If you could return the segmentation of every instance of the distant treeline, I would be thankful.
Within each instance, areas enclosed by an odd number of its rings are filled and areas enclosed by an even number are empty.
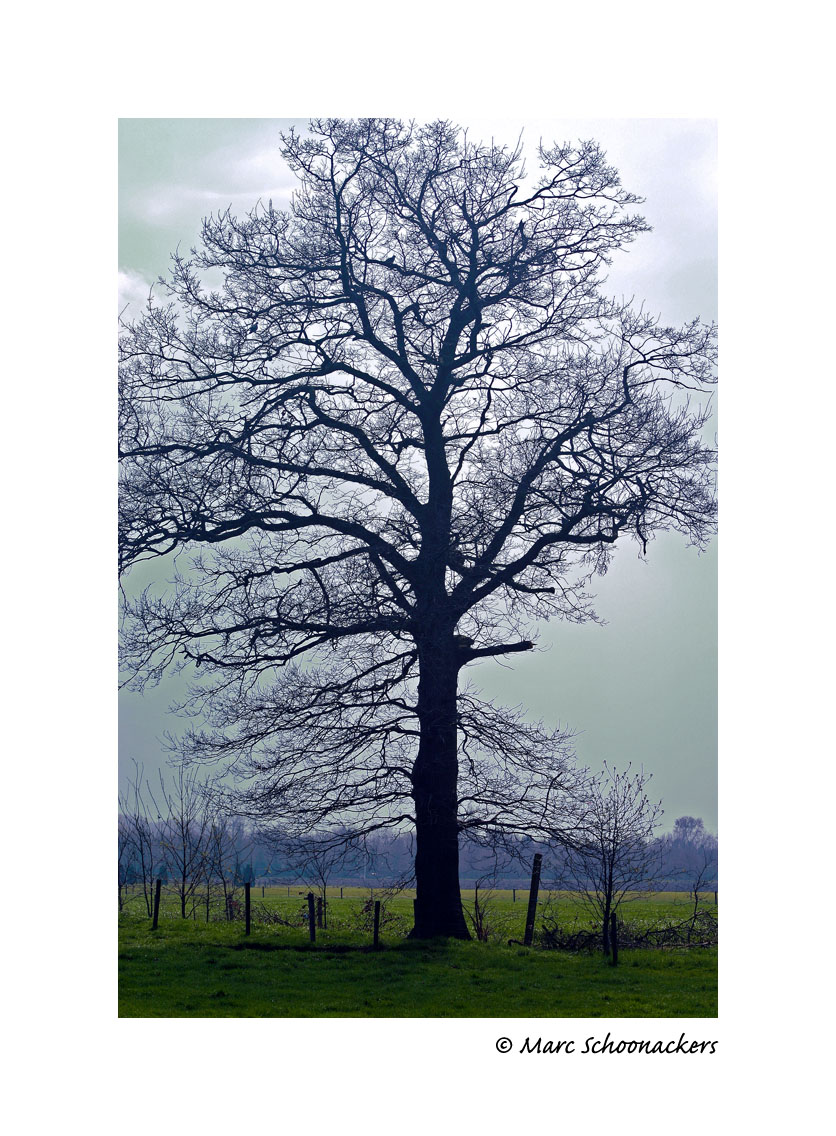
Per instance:
[[[568,857],[563,849],[524,838],[511,842],[506,837],[500,850],[463,840],[459,856],[460,881],[464,888],[479,884],[504,888],[528,887],[533,856],[538,852],[543,854],[542,885],[559,884],[565,873]],[[718,838],[706,829],[702,818],[682,817],[676,820],[673,831],[650,842],[655,868],[650,884],[658,890],[686,890],[697,872],[705,876],[705,890],[716,890]],[[409,879],[414,859],[414,837],[404,834],[386,833],[367,838],[346,864],[335,863],[330,882],[339,886],[389,886]],[[252,847],[252,879],[291,880],[298,877],[298,859],[289,850],[284,855],[255,840]]]

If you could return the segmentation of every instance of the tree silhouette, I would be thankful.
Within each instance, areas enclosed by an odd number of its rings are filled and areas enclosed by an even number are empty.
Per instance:
[[[610,955],[610,919],[624,901],[640,897],[658,884],[662,870],[661,847],[654,834],[662,815],[661,802],[653,803],[646,792],[651,776],[642,770],[632,771],[630,765],[621,771],[605,764],[604,773],[590,781],[582,829],[578,831],[576,840],[565,851],[554,890],[573,890],[601,927],[603,953]]]
[[[458,888],[459,833],[563,830],[578,791],[564,734],[548,734],[483,701],[459,679],[468,663],[532,649],[533,622],[553,617],[579,621],[595,618],[585,586],[606,564],[615,541],[674,528],[700,546],[713,530],[713,453],[701,439],[708,410],[694,397],[712,384],[716,332],[698,321],[674,329],[602,293],[603,273],[612,255],[648,228],[595,142],[539,148],[540,179],[528,181],[518,149],[475,143],[451,124],[328,120],[282,135],[282,153],[299,180],[289,212],[259,203],[243,220],[224,212],[203,221],[200,249],[173,257],[166,305],[151,301],[142,319],[126,328],[121,341],[121,566],[178,553],[169,590],[149,589],[127,606],[125,650],[136,683],[158,678],[166,667],[194,664],[200,675],[185,709],[209,719],[182,742],[185,757],[228,761],[240,778],[241,807],[255,817],[278,817],[301,832],[361,831],[415,824],[416,936],[467,935]]]

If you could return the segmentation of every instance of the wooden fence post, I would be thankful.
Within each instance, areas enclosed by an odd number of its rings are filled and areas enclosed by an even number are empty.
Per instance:
[[[245,934],[250,935],[251,919],[251,886],[249,882],[245,882]]]
[[[531,946],[533,940],[534,924],[538,897],[542,855],[537,853],[534,857],[529,895],[529,899],[526,920],[524,940],[524,946]]]
[[[380,901],[376,899],[374,906],[374,922],[373,943],[374,949],[378,949],[379,945],[380,904]]]
[[[262,898],[264,898],[265,894],[265,888],[263,884],[262,886]]]
[[[316,929],[314,907],[314,896],[312,892],[309,892],[307,897],[308,907],[308,915],[309,933],[310,941],[314,943],[316,936]]]
[[[158,925],[158,919],[160,902],[161,882],[159,878],[156,880],[154,900],[153,915],[152,929],[157,929]]]
[[[343,899],[343,889],[344,888],[340,887],[340,898]]]
[[[610,934],[612,958],[612,965],[615,966],[618,964],[618,950],[617,927],[617,921],[615,911],[610,915]]]
[[[516,888],[512,888],[512,902],[516,903]]]

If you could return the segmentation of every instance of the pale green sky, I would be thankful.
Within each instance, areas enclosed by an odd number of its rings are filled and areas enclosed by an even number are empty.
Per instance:
[[[667,534],[650,545],[646,562],[639,559],[636,545],[621,546],[607,576],[596,582],[597,609],[607,626],[554,624],[542,627],[539,651],[502,666],[495,662],[467,668],[467,677],[501,702],[525,706],[532,716],[577,730],[577,754],[584,764],[640,764],[653,773],[652,794],[663,799],[666,829],[683,813],[701,816],[716,831],[717,801],[717,582],[715,545],[700,557],[677,535]],[[592,136],[603,144],[627,188],[647,197],[641,209],[655,230],[636,243],[610,272],[611,291],[642,300],[666,322],[717,318],[716,124],[707,120],[467,120],[471,135],[514,141],[522,128],[527,144]],[[278,131],[296,120],[208,119],[129,119],[120,121],[120,219],[119,242],[120,306],[136,313],[156,276],[166,273],[169,253],[179,244],[186,249],[197,240],[201,217],[221,207],[244,213],[260,196],[284,207],[295,182],[278,153]],[[136,756],[150,772],[164,760],[158,736],[179,724],[165,710],[180,687],[173,681],[141,696],[123,691],[120,697],[120,756],[123,764]]]

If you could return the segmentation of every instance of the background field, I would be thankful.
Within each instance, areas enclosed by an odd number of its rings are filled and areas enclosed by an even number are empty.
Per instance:
[[[716,949],[622,951],[615,969],[600,954],[578,954],[508,945],[508,939],[522,939],[528,894],[518,889],[516,904],[510,891],[494,892],[487,910],[493,941],[412,943],[403,938],[411,923],[413,892],[407,890],[385,901],[388,921],[382,926],[380,951],[371,950],[371,926],[362,910],[371,893],[364,888],[329,889],[328,929],[317,929],[317,943],[310,944],[307,927],[301,920],[307,890],[295,887],[252,888],[254,922],[248,938],[241,922],[205,921],[205,910],[183,921],[175,897],[165,895],[156,932],[152,930],[141,899],[130,900],[120,919],[120,1016],[402,1017],[709,1017],[717,1014]],[[683,918],[689,909],[686,894],[667,892],[623,905],[623,917],[648,922]],[[573,893],[542,893],[537,918],[554,911],[562,925],[590,922]],[[294,923],[291,927],[258,922],[261,907]],[[465,907],[472,910],[473,891],[462,891]],[[714,911],[713,893],[703,898],[704,907]]]

